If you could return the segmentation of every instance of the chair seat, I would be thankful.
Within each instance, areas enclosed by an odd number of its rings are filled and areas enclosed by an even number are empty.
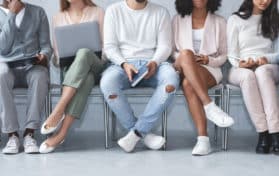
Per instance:
[[[55,84],[51,84],[50,89],[52,95],[57,95],[57,96],[61,94],[61,91],[62,85]],[[93,95],[102,95],[102,93],[99,87],[100,86],[94,86],[94,87],[91,92],[90,94]]]
[[[153,94],[154,93],[154,89],[153,88],[145,87],[135,87],[137,88],[133,88],[125,90],[124,93],[128,96],[148,96]],[[60,95],[61,94],[61,90],[62,86],[57,84],[52,84],[51,87],[51,93],[56,95]],[[96,86],[92,89],[91,94],[94,95],[101,95],[102,93],[99,86]],[[223,84],[219,84],[209,89],[209,92],[223,89],[224,87],[224,85]],[[180,87],[176,94],[179,95],[183,95],[183,92],[181,88]]]
[[[230,84],[226,84],[226,88],[233,90],[240,90],[240,88],[241,87],[237,86]]]
[[[214,90],[215,91],[216,91],[224,89],[224,85],[223,84],[219,84],[213,87],[208,90],[209,94],[214,93],[215,94]],[[177,92],[176,95],[180,96],[184,95],[182,90],[181,87],[180,88]]]

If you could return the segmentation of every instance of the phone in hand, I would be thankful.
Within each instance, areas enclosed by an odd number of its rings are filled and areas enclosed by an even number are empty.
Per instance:
[[[147,63],[143,65],[138,69],[138,73],[133,75],[133,79],[131,83],[131,86],[134,87],[148,74],[148,70]]]

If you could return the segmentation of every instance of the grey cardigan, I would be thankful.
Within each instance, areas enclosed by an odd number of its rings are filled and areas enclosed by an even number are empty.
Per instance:
[[[48,59],[52,56],[52,51],[50,39],[49,24],[45,11],[40,7],[25,3],[25,13],[21,24],[19,28],[15,25],[16,14],[10,12],[7,14],[0,9],[0,62],[4,62],[20,60],[20,59],[33,57],[40,53],[46,55]]]

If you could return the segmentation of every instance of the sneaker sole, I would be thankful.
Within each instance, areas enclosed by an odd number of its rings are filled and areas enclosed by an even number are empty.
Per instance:
[[[19,150],[16,151],[4,152],[1,153],[8,155],[18,154],[19,152]]]
[[[117,143],[121,148],[122,149],[127,153],[132,153],[134,149],[133,149],[130,151],[126,150],[123,146],[121,142],[122,141],[118,141]]]
[[[160,143],[156,146],[154,147],[150,147],[147,145],[146,145],[145,141],[144,143],[146,147],[152,150],[159,150],[163,147],[166,142],[165,138],[164,140],[160,141],[162,142]]]

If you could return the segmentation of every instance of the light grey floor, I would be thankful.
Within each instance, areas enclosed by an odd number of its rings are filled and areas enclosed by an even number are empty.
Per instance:
[[[191,150],[195,142],[195,138],[192,132],[169,132],[168,151],[151,151],[147,150],[141,145],[138,146],[135,153],[127,154],[114,144],[112,148],[108,150],[104,150],[103,137],[103,132],[79,132],[71,133],[64,144],[54,153],[45,155],[27,155],[23,153],[16,155],[6,155],[0,154],[0,176],[50,176],[54,175],[75,176],[100,176],[104,175],[113,176],[141,176],[145,175],[172,176],[199,176],[204,175],[208,176],[212,175],[217,176],[255,176],[259,175],[266,176],[278,176],[279,161],[279,157],[272,154],[266,155],[258,155],[253,152],[257,137],[246,132],[239,132],[231,134],[230,141],[230,150],[226,152],[220,150],[220,141],[216,146],[212,140],[212,146],[215,152],[210,155],[203,157],[195,157],[191,156]],[[1,145],[2,149],[7,139],[4,136]]]

